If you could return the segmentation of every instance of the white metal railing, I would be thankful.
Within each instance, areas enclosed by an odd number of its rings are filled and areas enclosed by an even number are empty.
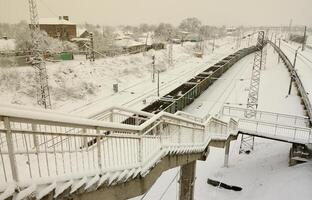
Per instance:
[[[257,110],[255,120],[261,121],[274,123],[278,124],[282,124],[296,126],[309,127],[309,118],[304,116],[289,115],[287,114],[277,113],[265,111]],[[246,108],[232,107],[228,106],[224,106],[221,111],[221,115],[239,118],[245,118],[245,114],[247,110]]]
[[[300,78],[297,72],[294,68],[294,67],[286,55],[277,45],[270,41],[269,42],[272,46],[278,53],[284,63],[288,69],[292,78],[293,78],[300,94],[302,100],[306,109],[307,115],[309,116],[310,124],[312,124],[312,105],[309,99],[308,95]]]
[[[211,137],[215,135],[226,136],[230,130],[237,130],[237,124],[234,120],[229,123],[210,117],[204,122],[194,120],[173,114],[162,112],[155,115],[145,115],[143,123],[135,123],[135,125],[123,124],[124,119],[115,122],[99,121],[105,119],[109,119],[106,114],[111,112],[98,113],[98,120],[81,118],[74,116],[50,111],[13,108],[0,106],[0,193],[4,191],[8,183],[15,182],[21,187],[26,187],[32,184],[47,183],[72,180],[73,177],[94,176],[98,174],[111,173],[122,171],[145,174],[151,166],[155,164],[160,158],[169,152],[181,153],[186,152],[201,152],[206,148]],[[147,113],[136,113],[139,119]],[[135,114],[131,113],[131,117]]]
[[[246,133],[257,136],[262,136],[278,140],[286,141],[294,143],[298,143],[305,144],[311,143],[311,129],[309,128],[295,126],[272,123],[247,119],[239,119],[238,123],[239,125],[238,127],[240,131]]]

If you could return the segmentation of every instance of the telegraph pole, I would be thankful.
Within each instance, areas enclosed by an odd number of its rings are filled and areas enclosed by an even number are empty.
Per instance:
[[[39,33],[40,35],[39,19],[36,0],[28,0],[29,6],[30,20],[31,24],[30,26],[31,32],[32,46],[31,53],[30,62],[32,66],[35,70],[37,97],[37,102],[38,104],[46,109],[51,109],[51,101],[49,88],[48,81],[48,77],[45,63],[44,58],[42,54],[43,53],[39,46],[40,46],[40,42]]]
[[[291,93],[293,78],[293,76],[295,68],[297,58],[298,50],[300,48],[298,48],[295,53],[295,56],[293,64],[293,69],[291,74],[291,78],[290,82],[288,95],[292,94]]]
[[[257,50],[255,54],[252,73],[249,91],[247,103],[247,109],[245,113],[245,117],[250,119],[251,118],[255,118],[256,116],[258,104],[258,98],[260,82],[260,76],[262,65],[266,63],[262,60],[266,57],[263,56],[263,50],[265,43],[264,31],[260,31],[258,34],[257,45],[256,44]],[[239,153],[241,153],[245,151],[250,149],[253,150],[254,146],[254,137],[252,136],[242,135]]]
[[[302,45],[302,51],[306,50],[305,49],[306,37],[306,31],[307,27],[305,25],[304,32],[304,33]]]

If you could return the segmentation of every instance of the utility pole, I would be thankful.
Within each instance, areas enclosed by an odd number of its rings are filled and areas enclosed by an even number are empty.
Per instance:
[[[173,48],[171,31],[169,31],[168,46],[168,65],[171,66],[173,65]]]
[[[306,37],[306,31],[307,27],[305,25],[304,32],[304,33],[302,45],[302,51],[306,50],[305,49]]]
[[[290,19],[290,21],[288,31],[288,39],[290,39],[291,35],[292,21],[292,19]]]
[[[212,53],[214,52],[215,46],[215,40],[216,36],[214,34],[213,36],[213,40]]]
[[[280,48],[281,42],[281,38],[279,38],[279,50]],[[280,57],[278,53],[278,63],[280,63]]]
[[[92,32],[90,32],[89,35],[89,42],[88,55],[90,62],[94,62],[95,60],[94,44],[94,37]]]
[[[247,109],[245,113],[245,117],[250,119],[251,118],[255,118],[256,116],[258,104],[258,98],[260,82],[260,75],[262,66],[265,62],[262,60],[264,59],[263,54],[263,48],[265,44],[264,35],[265,37],[264,31],[260,31],[258,34],[257,45],[256,43],[257,50],[255,54],[253,66],[251,79],[248,97],[247,104]],[[239,153],[245,152],[247,150],[253,150],[254,146],[254,137],[252,136],[242,135]]]
[[[31,53],[30,62],[32,66],[35,70],[36,75],[35,76],[36,82],[37,102],[38,104],[46,109],[51,109],[51,101],[49,88],[48,81],[48,77],[45,63],[42,50],[40,48],[40,42],[39,33],[40,35],[39,19],[36,0],[28,0],[29,5],[30,19],[31,24],[30,26],[31,32],[32,46]]]
[[[157,70],[157,96],[160,97],[160,72],[161,71]]]
[[[293,78],[295,68],[296,62],[298,51],[299,48],[298,48],[295,53],[295,56],[293,64],[293,69],[291,73],[291,77],[290,82],[288,95],[292,94],[291,93]]]
[[[153,55],[152,58],[152,81],[154,84],[155,80],[155,55]]]

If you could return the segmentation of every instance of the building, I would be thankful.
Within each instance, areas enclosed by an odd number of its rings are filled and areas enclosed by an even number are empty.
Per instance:
[[[76,38],[77,36],[76,24],[73,23],[69,21],[69,17],[67,16],[61,16],[58,18],[43,18],[39,19],[39,23],[40,29],[46,32],[49,36],[54,38],[58,38],[62,40],[71,40],[72,38]]]

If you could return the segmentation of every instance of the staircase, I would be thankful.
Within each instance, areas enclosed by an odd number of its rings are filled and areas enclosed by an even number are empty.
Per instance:
[[[231,118],[228,122],[217,119],[208,115],[202,119],[183,112],[173,114],[162,112],[155,115],[140,111],[135,111],[118,107],[112,107],[91,115],[90,119],[44,110],[29,109],[17,106],[0,105],[0,199],[8,199],[12,198],[17,200],[26,198],[39,199],[68,198],[91,199],[97,199],[100,193],[102,199],[126,199],[142,194],[147,190],[164,170],[205,158],[208,153],[208,145],[214,140],[225,141],[232,135],[237,135],[237,122]]]

